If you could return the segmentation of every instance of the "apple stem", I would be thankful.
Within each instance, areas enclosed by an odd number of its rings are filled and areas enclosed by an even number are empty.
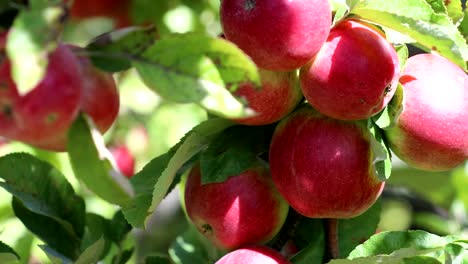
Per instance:
[[[338,227],[338,219],[334,218],[328,218],[324,220],[326,221],[327,244],[328,254],[330,258],[331,259],[335,259],[339,257],[339,248]]]

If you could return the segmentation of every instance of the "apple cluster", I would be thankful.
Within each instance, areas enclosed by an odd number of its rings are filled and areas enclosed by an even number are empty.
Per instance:
[[[84,49],[70,44],[60,43],[53,51],[48,54],[48,63],[44,76],[40,82],[28,92],[21,94],[13,79],[11,62],[6,54],[6,43],[8,36],[8,31],[0,33],[0,50],[3,59],[0,63],[0,136],[14,140],[20,141],[42,149],[54,151],[65,151],[67,146],[67,138],[68,132],[73,122],[81,112],[85,114],[91,119],[98,130],[103,133],[109,129],[116,119],[118,114],[120,103],[119,95],[116,84],[111,74],[102,71],[93,66],[89,58],[85,56]]]
[[[199,165],[191,170],[185,189],[185,202],[188,215],[197,228],[218,247],[234,251],[222,258],[218,263],[289,263],[283,258],[270,258],[261,246],[249,247],[269,241],[281,228],[289,206],[303,216],[311,218],[351,218],[362,214],[378,199],[386,183],[378,177],[375,163],[379,158],[375,150],[376,139],[370,126],[383,135],[385,145],[401,159],[414,168],[433,171],[453,169],[468,159],[468,77],[462,69],[436,52],[411,56],[403,66],[394,47],[386,38],[385,32],[375,25],[353,18],[345,18],[333,25],[330,1],[314,0],[282,1],[222,0],[220,12],[224,38],[234,43],[250,57],[258,67],[263,87],[259,90],[247,82],[232,94],[244,99],[257,115],[233,120],[241,125],[259,126],[277,123],[271,140],[267,161],[219,183],[202,184]],[[378,128],[373,119],[390,104],[397,111],[391,126]],[[402,87],[403,101],[398,105],[392,100],[398,87]]]

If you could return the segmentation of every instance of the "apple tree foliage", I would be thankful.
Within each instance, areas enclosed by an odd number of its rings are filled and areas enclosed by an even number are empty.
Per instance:
[[[184,0],[164,1],[132,0],[128,13],[135,26],[115,28],[108,16],[78,20],[71,18],[66,4],[58,0],[0,1],[0,26],[11,31],[6,44],[6,53],[12,62],[12,75],[20,94],[26,94],[43,78],[47,64],[46,54],[55,49],[60,39],[86,47],[86,54],[100,70],[113,73],[118,83],[122,103],[120,113],[113,129],[103,135],[96,131],[85,114],[76,119],[68,134],[67,152],[58,153],[41,150],[16,141],[5,141],[0,147],[0,185],[2,189],[0,204],[0,263],[28,263],[35,260],[58,263],[213,263],[227,252],[216,249],[189,224],[183,214],[167,213],[160,209],[160,204],[179,208],[179,197],[172,195],[184,181],[184,173],[196,162],[200,160],[204,183],[220,182],[247,169],[256,157],[268,154],[268,147],[275,125],[252,127],[238,126],[229,119],[246,116],[249,111],[248,105],[231,95],[241,84],[248,81],[260,86],[260,77],[256,66],[242,51],[229,41],[217,37],[221,32],[218,0]],[[330,241],[325,220],[304,218],[291,210],[281,232],[266,245],[278,250],[291,242],[297,249],[288,257],[293,264],[312,263],[468,263],[468,166],[462,166],[447,172],[426,172],[410,168],[391,155],[379,130],[392,125],[401,108],[404,95],[400,86],[390,104],[367,122],[374,137],[373,147],[378,155],[376,165],[380,180],[388,182],[383,195],[367,212],[354,218],[337,220],[337,241]],[[376,25],[385,31],[387,38],[396,48],[402,68],[410,53],[436,51],[466,71],[468,56],[468,12],[462,0],[332,0],[333,25],[346,18],[355,17]],[[124,141],[137,157],[137,173],[129,180],[119,173],[107,146]],[[330,253],[330,243],[337,243],[339,255],[332,259]]]

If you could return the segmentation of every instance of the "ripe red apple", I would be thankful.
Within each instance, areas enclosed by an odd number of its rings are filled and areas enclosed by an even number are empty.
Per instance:
[[[248,83],[242,85],[234,93],[235,96],[239,96],[246,100],[248,106],[256,112],[255,116],[233,120],[238,123],[248,125],[264,125],[273,123],[279,120],[292,111],[302,98],[302,93],[298,84],[298,80],[296,72],[292,71],[288,72],[274,72],[258,68],[262,82],[262,86],[261,89],[256,89],[252,84]]]
[[[288,202],[292,208],[304,216],[312,218],[349,218],[357,216],[367,210],[376,200],[383,190],[384,182],[379,181],[373,166],[374,154],[371,148],[371,136],[365,121],[354,122],[337,120],[325,116],[307,106],[296,111],[280,122],[275,130],[270,147],[269,158],[270,167],[273,180],[279,191]]]
[[[450,170],[468,159],[468,78],[465,72],[452,62],[438,55],[432,54],[420,54],[409,58],[400,79],[404,92],[403,110],[397,121],[395,126],[389,128],[385,132],[391,148],[399,158],[416,168],[432,171]]]
[[[392,98],[398,84],[399,70],[399,61],[395,50],[380,32],[379,30],[367,24],[352,20],[344,20],[337,25],[331,30],[326,42],[312,61],[301,69],[300,78],[304,95],[310,104],[321,113],[337,119],[346,120],[353,120],[366,119],[380,112]]]
[[[331,7],[329,1],[317,0],[298,0],[294,1],[284,0],[257,1],[251,0],[222,0],[220,10],[220,17],[225,37],[233,42],[249,55],[258,66],[268,70],[281,71],[289,71],[300,67],[307,63],[319,50],[325,41],[330,30],[331,24]]]
[[[77,59],[67,46],[60,44],[48,57],[48,64],[44,78],[30,91],[24,95],[20,95],[14,82],[11,75],[11,64],[8,58],[4,58],[0,65],[0,134],[5,137],[34,145],[42,144],[54,140],[60,135],[67,131],[73,121],[76,117],[79,110],[80,101],[82,96],[82,79],[79,70],[79,64]],[[4,52],[6,37],[4,33],[0,45],[0,49]]]
[[[289,208],[287,204],[277,191],[272,182],[268,169],[262,165],[258,165],[247,170],[240,174],[229,177],[225,182],[217,183],[201,184],[200,166],[195,166],[191,171],[188,177],[185,188],[185,204],[188,216],[199,231],[207,237],[217,247],[231,250],[245,245],[266,242],[278,233],[284,222]]]
[[[86,55],[78,56],[81,68],[80,67],[84,81],[83,88],[83,97],[81,103],[81,110],[90,116],[93,120],[96,126],[101,133],[106,132],[112,125],[116,119],[120,108],[120,98],[116,83],[112,75],[99,69],[94,66]],[[74,46],[74,50],[78,52],[85,50]]]
[[[130,0],[74,0],[70,12],[72,18],[79,19],[97,17],[107,17],[111,18],[115,21],[117,29],[118,28],[129,26],[132,24],[130,16],[131,2]]]
[[[127,147],[128,146],[122,145],[118,145],[120,146],[111,147],[110,150],[116,162],[116,164],[122,174],[128,178],[130,178],[134,175],[135,171],[135,160],[132,154]]]
[[[79,66],[82,82],[82,96],[80,100],[80,110],[88,115],[92,120],[97,128],[101,133],[105,133],[112,125],[116,119],[119,111],[120,103],[119,93],[115,82],[111,74],[100,70],[93,65],[90,60],[85,54],[83,48],[71,45],[67,45],[76,55],[79,62]],[[44,149],[58,151],[63,151],[66,149],[66,145],[68,130],[61,132],[61,135],[57,135],[53,140],[33,145]]]
[[[238,249],[227,254],[217,261],[215,264],[292,264],[287,259],[277,252],[272,249],[265,246],[260,246],[250,246]]]

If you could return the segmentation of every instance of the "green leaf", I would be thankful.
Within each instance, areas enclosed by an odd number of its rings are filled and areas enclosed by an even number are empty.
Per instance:
[[[18,254],[9,246],[1,241],[0,242],[0,263],[12,263],[16,261],[19,261],[20,258]]]
[[[461,21],[459,26],[458,28],[465,40],[466,41],[468,42],[468,9],[465,9],[464,12],[463,20]]]
[[[371,134],[370,139],[370,143],[373,155],[372,164],[380,181],[385,181],[390,178],[392,165],[391,160],[391,154],[389,149],[386,144],[382,135],[382,131],[376,125],[369,121],[370,125],[369,130]]]
[[[150,46],[138,59],[134,60],[133,64],[147,86],[164,98],[168,100],[180,103],[197,103],[212,112],[227,117],[243,117],[248,115],[252,112],[234,97],[229,91],[235,91],[241,83],[250,82],[260,87],[260,78],[256,67],[249,57],[233,44],[221,38],[214,38],[203,35],[191,33],[192,34],[177,34],[161,40]]]
[[[169,257],[160,255],[153,255],[151,256],[147,256],[144,263],[147,264],[171,264]]]
[[[19,93],[22,95],[32,90],[43,78],[45,74],[48,62],[48,53],[53,51],[56,46],[56,40],[61,24],[61,20],[65,13],[64,6],[56,5],[57,6],[31,5],[31,8],[22,10],[16,18],[11,29],[9,29],[8,37],[6,47],[7,53],[12,63],[12,75],[13,79],[17,85]]]
[[[100,197],[108,202],[122,206],[126,206],[130,203],[132,190],[130,185],[125,177],[119,173],[114,168],[110,161],[113,161],[112,154],[106,149],[101,134],[95,128],[91,128],[83,116],[79,116],[72,125],[69,131],[67,147],[71,165],[75,176],[86,185],[86,187]]]
[[[99,215],[91,213],[86,214],[86,223],[85,234],[83,238],[81,243],[81,247],[82,251],[90,247],[94,244],[99,240],[104,237],[107,239],[107,230],[111,228],[109,220]],[[101,253],[101,258],[107,254],[110,249],[111,243],[107,240],[105,240],[105,245]]]
[[[449,17],[452,19],[453,23],[457,24],[461,22],[464,17],[464,14],[462,6],[462,1],[458,0],[452,0],[448,1],[444,1],[444,4],[445,2]]]
[[[148,217],[155,209],[169,191],[175,186],[174,181],[176,174],[183,165],[207,146],[216,135],[216,134],[235,124],[225,119],[215,118],[206,121],[193,128],[181,141],[168,152],[152,160],[139,172],[134,175],[131,180],[136,195],[132,200],[130,205],[123,207],[123,213],[128,222],[135,227],[144,227]]]
[[[52,230],[55,228],[60,229],[66,237],[70,238],[70,245],[74,245],[74,241],[79,241],[83,234],[85,221],[85,207],[83,199],[75,194],[73,189],[64,176],[57,170],[47,163],[39,160],[30,154],[22,153],[15,153],[4,156],[0,158],[0,176],[4,181],[0,182],[0,186],[9,192],[14,195],[16,203],[24,214],[25,218],[19,216],[15,210],[15,213],[30,230],[29,221],[36,229]],[[54,232],[49,233],[44,232],[41,237],[47,243],[47,236],[54,237]],[[33,219],[27,219],[27,217],[37,217],[43,219],[44,226],[41,227],[40,222]],[[69,249],[68,253],[73,256],[74,249]],[[60,246],[58,240],[56,245]]]
[[[432,257],[426,256],[418,256],[406,258],[403,258],[391,256],[372,256],[374,257],[359,258],[351,260],[347,259],[338,259],[330,261],[328,264],[373,264],[377,263],[392,264],[443,264],[436,259]]]
[[[395,93],[391,100],[383,110],[376,115],[372,117],[373,122],[381,129],[386,129],[396,125],[399,116],[402,112],[404,107],[404,91],[403,86],[399,83],[397,86]]]
[[[106,246],[105,238],[101,238],[98,240],[93,244],[84,250],[77,260],[76,260],[74,264],[82,264],[97,263],[101,258]]]
[[[333,17],[332,26],[336,25],[339,21],[340,21],[348,14],[349,10],[348,1],[344,0],[331,0],[332,10],[334,13]]]
[[[125,250],[121,252],[120,251],[117,255],[113,256],[111,264],[126,264],[131,257],[133,253],[134,249],[132,247],[131,249]]]
[[[312,219],[303,217],[300,221],[296,230],[293,238],[293,242],[302,249],[298,253],[291,258],[291,263],[296,264],[321,263],[324,256],[325,248],[325,234],[322,222],[322,220],[318,219]]]
[[[72,264],[73,262],[73,261],[46,245],[39,245],[39,246],[53,264]]]
[[[132,227],[127,221],[124,216],[122,212],[123,211],[118,210],[114,215],[112,219],[107,227],[107,231],[106,232],[107,236],[110,240],[118,245],[120,245],[124,240],[128,233],[131,231]]]
[[[345,257],[357,246],[362,243],[369,238],[375,233],[380,220],[381,206],[380,200],[378,200],[372,207],[362,214],[356,217],[349,219],[338,219],[338,241],[340,257]]]
[[[206,150],[202,151],[200,157],[200,161],[202,180],[202,184],[221,182],[225,181],[229,177],[233,175],[237,175],[249,168],[254,164],[258,162],[257,157],[259,154],[268,152],[268,148],[270,143],[272,134],[275,126],[262,126],[258,127],[244,126],[235,126],[225,130],[215,138]]]
[[[374,0],[372,1],[362,1],[351,11],[356,15],[365,20],[368,20],[373,22],[395,30],[412,38],[419,44],[427,50],[434,50],[466,70],[466,62],[468,59],[468,45],[460,33],[447,15],[436,13],[425,0]]]
[[[427,256],[414,256],[416,257],[404,258],[402,263],[405,264],[440,264],[444,263],[440,261],[435,258]],[[446,261],[445,263],[447,263]]]
[[[122,208],[122,212],[129,223],[133,226],[139,228],[143,228],[145,219],[150,214],[148,210],[151,205],[153,189],[155,184],[167,165],[170,159],[175,153],[166,153],[151,160],[141,171],[137,173],[131,178],[131,182],[134,187],[135,192],[135,196],[129,205]]]
[[[30,210],[18,199],[15,196],[12,201],[12,206],[15,214],[28,229],[43,241],[47,243],[47,247],[58,254],[63,256],[68,259],[76,259],[80,253],[80,238],[75,235],[67,226],[51,217],[36,213]]]
[[[409,56],[409,53],[408,48],[405,44],[395,45],[395,49],[397,53],[399,61],[399,63],[400,73],[405,68],[406,62]]]
[[[445,262],[456,264],[462,264],[464,263],[463,258],[463,256],[466,251],[466,249],[462,246],[458,244],[454,243],[451,243],[446,246],[444,250],[445,252]]]
[[[444,1],[442,0],[425,0],[431,7],[434,11],[435,12],[439,14],[448,14],[447,9],[445,6]]]
[[[195,264],[212,263],[214,259],[210,259],[209,255],[206,248],[204,244],[200,241],[198,231],[191,226],[187,231],[177,237],[174,242],[170,246],[168,251],[171,259],[175,264]]]
[[[352,259],[360,257],[364,257],[385,254],[392,254],[393,256],[404,257],[410,257],[439,252],[439,254],[443,253],[443,249],[447,244],[452,242],[455,238],[447,237],[442,237],[423,231],[395,231],[383,232],[373,236],[350,253],[348,258]]]
[[[145,49],[156,41],[157,37],[156,29],[153,25],[148,27],[133,27],[115,30],[101,35],[92,40],[87,46],[88,55],[91,59],[94,65],[105,71],[116,72],[126,70],[132,66],[131,62],[133,57],[141,54]]]

